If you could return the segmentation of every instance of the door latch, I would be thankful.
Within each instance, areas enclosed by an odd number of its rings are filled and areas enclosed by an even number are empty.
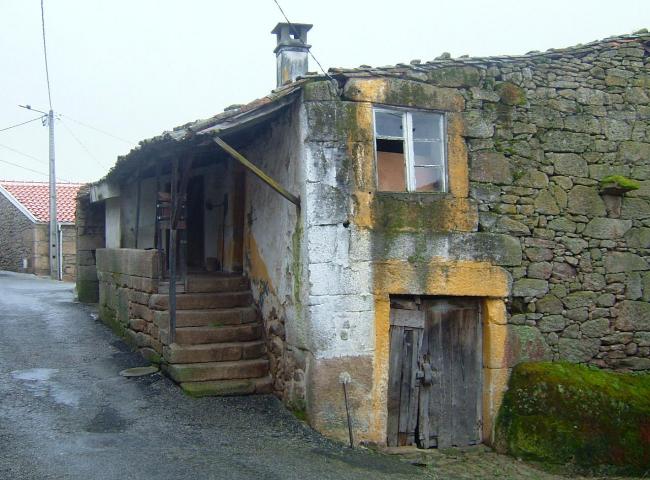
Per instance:
[[[431,385],[434,379],[438,377],[439,373],[437,370],[432,368],[428,362],[421,363],[421,368],[417,370],[416,375],[416,379],[419,380],[422,385]]]

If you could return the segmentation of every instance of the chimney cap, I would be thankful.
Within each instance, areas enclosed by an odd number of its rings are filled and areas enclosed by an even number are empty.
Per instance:
[[[307,44],[307,32],[312,28],[313,24],[291,23],[291,24],[282,22],[277,24],[271,33],[277,35],[277,44],[276,51],[282,47],[306,47],[307,49],[311,46]]]
[[[309,31],[313,26],[313,24],[293,23],[279,22],[270,33],[275,34],[281,34],[283,29],[287,29],[291,28],[293,30],[292,34],[299,35],[304,32],[305,33]]]

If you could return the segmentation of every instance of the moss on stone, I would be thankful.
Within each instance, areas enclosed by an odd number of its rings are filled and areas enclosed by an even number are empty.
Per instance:
[[[618,188],[628,191],[637,190],[640,188],[640,183],[637,181],[626,177],[622,175],[608,175],[610,176],[603,177],[600,181],[601,188],[602,187],[608,184],[614,184],[618,186]]]
[[[514,368],[497,420],[495,436],[495,445],[499,451],[525,459],[557,464],[572,463],[582,466],[612,465],[630,472],[640,472],[650,468],[650,375],[615,373],[585,366],[559,362],[521,363]]]
[[[513,106],[518,105],[522,105],[526,103],[526,96],[524,90],[516,85],[512,83],[508,82],[501,82],[496,85],[495,89],[499,94],[502,103]]]
[[[80,280],[78,279],[76,283],[77,295],[79,302],[84,303],[97,303],[99,299],[99,291],[98,282],[95,280]]]
[[[436,102],[435,94],[432,94],[429,90],[428,85],[417,82],[402,81],[400,82],[392,82],[390,87],[386,93],[386,103],[393,105],[415,106],[418,105],[424,106]]]
[[[477,68],[469,66],[461,66],[457,67],[448,67],[436,69],[429,72],[428,75],[429,81],[439,86],[458,87],[466,87],[477,86],[480,81],[480,72]]]
[[[304,400],[300,399],[295,399],[287,403],[287,409],[299,420],[303,422],[308,423],[309,419],[306,407]]]
[[[99,310],[99,315],[102,322],[106,324],[114,333],[120,337],[125,338],[126,329],[123,324],[118,321],[116,314],[114,310],[105,305],[100,305]]]

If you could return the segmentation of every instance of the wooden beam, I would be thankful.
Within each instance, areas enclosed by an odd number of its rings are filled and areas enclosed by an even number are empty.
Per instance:
[[[285,189],[276,181],[261,170],[233,148],[225,142],[220,137],[214,137],[213,140],[218,145],[264,182],[285,198],[300,208],[300,198],[292,194]]]

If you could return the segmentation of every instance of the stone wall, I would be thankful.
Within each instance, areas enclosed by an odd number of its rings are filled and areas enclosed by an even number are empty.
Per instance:
[[[66,225],[61,225],[62,235],[61,234],[62,241],[61,250],[62,248],[62,279],[65,281],[75,282],[76,278],[76,229],[75,225]]]
[[[15,272],[34,273],[33,243],[34,241],[34,224],[5,197],[0,194],[0,270],[6,270]],[[27,259],[27,269],[23,268],[23,259]]]
[[[158,253],[154,250],[116,249],[98,248],[96,252],[97,277],[99,281],[99,311],[102,321],[108,324],[118,334],[124,337],[128,344],[138,350],[144,357],[157,362],[163,354],[163,340],[168,327],[168,315],[166,311],[156,312],[150,305],[151,295],[158,292]]]
[[[650,369],[648,333],[650,326],[648,262],[650,203],[650,154],[648,50],[649,34],[640,34],[575,48],[517,57],[447,60],[382,69],[333,70],[336,85],[323,80],[304,85],[306,191],[303,210],[308,259],[309,293],[305,323],[308,331],[307,404],[312,426],[334,436],[345,437],[344,409],[337,375],[346,370],[353,378],[350,390],[358,439],[385,442],[389,294],[475,296],[484,297],[484,389],[483,406],[484,438],[489,441],[492,424],[512,366],[524,360],[563,359],[622,369]],[[449,190],[446,194],[378,193],[376,186],[372,109],[376,104],[446,113]],[[599,180],[614,173],[640,181],[641,189],[618,196],[601,192]]]
[[[466,139],[470,154],[471,197],[479,203],[479,230],[505,234],[519,241],[524,252],[522,264],[510,269],[514,282],[509,312],[513,344],[536,343],[538,359],[566,360],[613,368],[650,369],[650,271],[648,265],[650,242],[650,78],[647,68],[649,34],[626,39],[511,61],[496,61],[477,68],[465,67],[459,71],[472,82],[460,90],[465,100]],[[623,194],[611,195],[601,189],[600,180],[609,175],[622,175],[639,181],[640,189]],[[459,69],[432,72],[436,78],[448,78]]]
[[[105,247],[104,205],[100,203],[91,204],[88,187],[82,187],[79,191],[77,198],[76,219],[76,257],[75,255],[77,295],[80,302],[89,303],[95,303],[99,301],[99,282],[97,277],[96,260],[96,249]]]

